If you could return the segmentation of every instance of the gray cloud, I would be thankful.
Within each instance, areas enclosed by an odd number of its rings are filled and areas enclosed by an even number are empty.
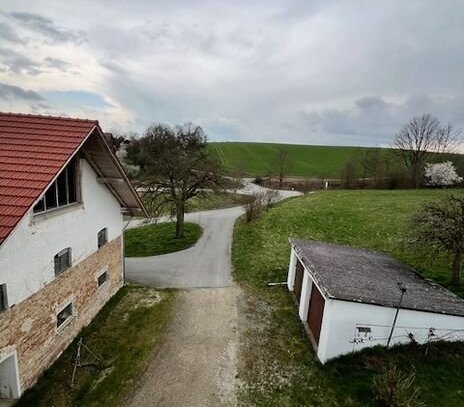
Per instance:
[[[0,83],[0,98],[8,100],[21,100],[33,102],[43,102],[44,98],[38,93],[34,91],[24,89],[18,86],[9,85],[4,83]]]
[[[141,1],[136,6],[124,0],[105,1],[77,0],[72,14],[57,0],[38,0],[26,3],[6,0],[5,15],[9,24],[14,19],[17,35],[34,32],[33,40],[13,50],[28,58],[32,55],[40,55],[40,65],[24,60],[9,71],[11,80],[17,72],[34,74],[41,70],[50,89],[56,91],[63,78],[68,89],[80,89],[104,95],[122,113],[113,115],[108,125],[117,127],[132,126],[140,132],[153,121],[174,123],[193,120],[209,130],[211,139],[267,140],[319,144],[388,144],[391,137],[412,115],[429,112],[464,128],[464,76],[461,68],[464,64],[464,26],[462,22],[464,3],[452,0],[441,2],[414,0],[365,1],[319,0],[308,2],[304,0],[238,0],[233,2],[204,0]],[[76,44],[85,36],[87,40],[76,54]],[[68,62],[78,74],[72,79]],[[41,81],[41,89],[48,90]],[[43,45],[44,36],[49,44]]]
[[[0,64],[4,65],[6,71],[15,74],[21,74],[23,73],[31,75],[38,75],[41,71],[41,65],[25,56],[11,49],[4,49],[0,48]]]
[[[44,60],[45,66],[59,70],[64,72],[71,67],[72,64],[69,63],[63,60],[57,58],[47,57]]]
[[[24,39],[20,38],[11,26],[5,22],[0,22],[0,38],[2,38],[2,40],[17,44],[22,44],[25,42]]]
[[[59,26],[51,19],[39,14],[27,12],[12,12],[8,15],[15,21],[44,36],[49,41],[53,43],[66,42],[83,42],[84,37],[82,32],[74,31]]]
[[[320,134],[324,134],[329,136],[330,143],[341,144],[340,140],[349,139],[360,145],[389,145],[396,132],[413,117],[425,113],[430,113],[436,116],[443,122],[451,122],[458,126],[462,125],[462,112],[464,108],[464,96],[457,98],[434,98],[423,95],[417,95],[409,98],[403,102],[396,103],[386,101],[379,97],[365,97],[354,100],[351,108],[341,109],[326,109],[301,112],[301,118],[310,131]]]

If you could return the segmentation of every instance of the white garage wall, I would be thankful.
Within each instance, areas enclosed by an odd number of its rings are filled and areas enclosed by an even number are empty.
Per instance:
[[[378,345],[386,345],[393,321],[396,309],[394,308],[337,300],[327,300],[325,306],[323,324],[318,352],[318,356],[322,363],[331,358],[367,347]],[[409,332],[413,335],[415,340],[420,343],[426,342],[429,334],[429,328],[434,328],[434,339],[453,340],[464,340],[464,317],[453,316],[435,313],[400,309],[391,344],[410,343],[411,341],[408,337]],[[358,326],[371,328],[371,334],[366,334],[357,332]]]
[[[61,250],[68,247],[72,248],[72,262],[74,266],[97,250],[97,232],[103,228],[108,228],[108,241],[121,235],[122,225],[122,216],[119,203],[105,185],[97,183],[95,172],[85,160],[80,160],[82,204],[40,215],[34,216],[31,209],[23,218],[9,237],[0,248],[0,284],[7,283],[8,302],[10,306],[23,300],[40,289],[54,278],[54,256]]]

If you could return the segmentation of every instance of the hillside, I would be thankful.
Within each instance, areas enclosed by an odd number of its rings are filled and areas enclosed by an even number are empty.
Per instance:
[[[291,144],[234,142],[213,142],[208,144],[211,152],[219,158],[227,170],[240,169],[244,171],[250,176],[265,175],[273,168],[275,173],[275,165],[276,155],[279,149],[285,149],[288,153],[290,161],[289,168],[286,175],[291,176],[322,178],[339,178],[343,167],[346,161],[354,157],[361,152],[370,148],[354,147],[320,146],[297,145]]]

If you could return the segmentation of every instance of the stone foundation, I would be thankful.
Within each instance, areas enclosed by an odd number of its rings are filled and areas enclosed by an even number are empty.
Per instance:
[[[88,325],[102,307],[120,288],[123,284],[121,241],[120,237],[108,243],[86,259],[58,276],[38,292],[0,314],[0,359],[16,351],[21,389],[23,391],[32,386],[43,372],[56,360],[77,335],[84,326]],[[69,302],[73,302],[73,316],[57,329],[57,315]],[[107,280],[101,287],[97,286],[98,275],[107,270]]]

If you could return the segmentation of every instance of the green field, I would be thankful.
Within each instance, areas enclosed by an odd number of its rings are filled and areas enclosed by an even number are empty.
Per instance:
[[[267,143],[227,142],[218,143],[213,141],[209,146],[211,153],[217,157],[228,171],[239,169],[245,171],[249,176],[266,175],[271,171],[275,174],[275,165],[276,155],[279,149],[288,150],[289,162],[289,167],[286,175],[317,178],[340,178],[344,163],[357,154],[369,148],[355,147],[317,146]]]
[[[234,277],[248,295],[249,317],[257,320],[243,337],[245,354],[239,374],[244,383],[242,398],[251,405],[264,406],[273,405],[374,406],[372,388],[373,377],[381,373],[385,366],[392,362],[408,375],[415,370],[416,386],[420,387],[420,396],[427,406],[464,406],[462,383],[464,379],[464,355],[461,344],[438,345],[426,360],[421,347],[400,347],[387,352],[383,348],[370,350],[333,361],[322,367],[316,360],[290,295],[284,287],[268,287],[266,283],[286,281],[290,249],[287,237],[304,238],[345,244],[387,252],[440,284],[448,285],[450,277],[450,258],[445,255],[438,256],[423,250],[415,250],[408,247],[408,220],[425,202],[438,198],[447,192],[442,190],[410,190],[406,191],[326,191],[285,201],[269,211],[260,219],[247,224],[242,220],[237,223],[234,235],[233,250]],[[449,288],[464,297],[464,285]]]

